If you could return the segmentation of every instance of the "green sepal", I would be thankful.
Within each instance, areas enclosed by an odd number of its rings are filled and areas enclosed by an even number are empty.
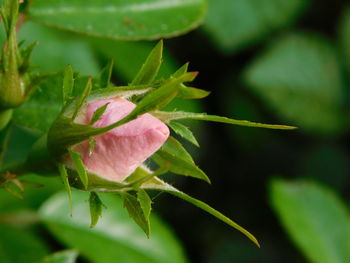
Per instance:
[[[186,63],[179,68],[176,72],[172,74],[172,77],[176,78],[179,77],[184,74],[188,72],[189,62]]]
[[[124,205],[128,212],[130,217],[138,224],[148,237],[149,237],[150,233],[150,227],[149,218],[147,219],[139,201],[136,197],[126,192],[122,192],[121,195],[123,199]]]
[[[112,57],[108,63],[102,70],[100,74],[99,80],[99,84],[101,89],[108,88],[110,85],[111,78],[114,64],[114,60]]]
[[[168,123],[168,125],[174,132],[180,136],[193,144],[198,147],[199,147],[199,144],[192,132],[189,128],[184,125],[180,123],[175,121],[172,121]]]
[[[102,116],[106,110],[108,106],[109,103],[106,103],[106,104],[98,108],[94,113],[90,121],[89,125],[92,125],[96,123]]]
[[[20,50],[21,58],[21,62],[19,68],[20,73],[22,73],[22,74],[29,70],[30,66],[30,62],[32,53],[34,48],[38,45],[38,43],[40,42],[36,41],[31,44],[25,47]]]
[[[102,215],[102,210],[103,204],[97,193],[92,191],[93,192],[90,192],[89,202],[91,221],[90,228],[94,228],[97,224],[99,219]]]
[[[71,98],[74,86],[74,73],[72,68],[71,65],[69,65],[65,68],[64,72],[63,81],[62,91],[63,93],[63,99],[65,105]]]
[[[163,41],[161,40],[160,40],[150,53],[145,62],[142,66],[140,70],[132,82],[131,85],[138,85],[149,84],[155,79],[158,74],[160,67],[162,63],[163,45]]]
[[[60,175],[66,190],[68,197],[70,210],[70,214],[72,214],[72,194],[71,187],[70,187],[68,174],[66,168],[64,164],[58,163],[58,167],[59,173]]]
[[[162,145],[161,150],[162,150],[171,154],[171,155],[178,156],[182,159],[183,159],[189,162],[194,163],[192,156],[191,156],[178,140],[177,141],[174,137],[170,136],[164,144]]]
[[[143,214],[147,223],[148,223],[148,228],[150,232],[150,218],[152,207],[152,201],[148,194],[144,189],[141,188],[137,190],[137,199],[140,205],[143,212]]]
[[[93,154],[95,147],[96,140],[92,137],[89,139],[89,155],[91,156]]]
[[[298,128],[294,126],[266,124],[259,123],[243,120],[230,119],[230,118],[213,115],[208,115],[205,113],[196,113],[177,111],[171,112],[159,111],[151,113],[156,117],[166,123],[174,120],[187,119],[207,121],[223,123],[249,127],[255,127],[272,129],[289,130],[293,130]]]
[[[184,193],[172,186],[166,183],[158,178],[154,178],[157,179],[156,183],[151,182],[142,186],[143,189],[148,190],[154,190],[162,192],[166,192],[186,201],[194,205],[212,215],[223,222],[234,228],[242,233],[247,237],[259,247],[260,245],[256,238],[248,231],[239,225],[235,222],[224,215],[207,204]]]
[[[188,176],[203,180],[207,182],[208,183],[210,183],[210,180],[206,174],[197,166],[194,163],[182,158],[167,151],[162,149],[163,150],[160,150],[152,156],[152,159],[161,167],[168,164],[168,168],[170,172],[181,175]]]
[[[181,85],[177,96],[178,98],[187,99],[201,99],[207,97],[212,92],[201,89],[190,87],[186,87],[185,85]]]
[[[72,150],[68,150],[71,158],[75,166],[75,168],[78,174],[80,179],[83,184],[85,189],[89,188],[88,187],[89,181],[87,174],[87,170],[86,172],[85,166],[81,158],[80,154]]]
[[[83,92],[80,94],[76,100],[76,103],[74,112],[72,116],[72,120],[74,121],[78,114],[81,108],[88,97],[89,96],[92,89],[92,79],[93,78],[89,77],[86,83],[86,85]]]

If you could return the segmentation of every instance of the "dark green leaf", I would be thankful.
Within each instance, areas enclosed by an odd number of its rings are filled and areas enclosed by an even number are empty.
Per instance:
[[[199,148],[199,144],[195,137],[189,128],[184,125],[180,123],[175,121],[172,121],[168,123],[168,125],[174,132],[195,145]]]
[[[90,261],[96,263],[102,263],[119,261],[125,263],[183,263],[187,262],[180,244],[171,232],[153,213],[151,217],[152,227],[152,236],[149,240],[142,231],[129,217],[127,211],[123,209],[121,200],[117,196],[109,194],[99,194],[102,201],[107,207],[97,226],[93,229],[89,228],[90,220],[89,210],[87,205],[88,193],[81,191],[73,191],[73,206],[74,210],[73,217],[69,217],[69,206],[66,200],[66,194],[62,192],[47,200],[40,210],[40,214],[43,221],[48,227],[53,236],[55,237],[66,246],[71,247],[75,247],[82,255]]]
[[[95,227],[98,222],[99,219],[102,215],[102,208],[103,204],[97,193],[93,192],[90,192],[90,196],[89,200],[90,210],[91,222],[90,227],[93,228]]]
[[[91,0],[80,0],[76,1],[64,0],[58,2],[54,0],[36,0],[31,3],[28,12],[29,19],[51,26],[89,35],[126,40],[157,39],[164,37],[173,37],[187,32],[195,28],[201,23],[206,12],[206,2],[203,0],[164,0],[160,2],[156,0],[143,0],[130,2],[125,0],[101,0],[97,1]]]
[[[205,29],[213,40],[215,44],[225,52],[232,52],[238,49],[254,43],[266,36],[270,33],[277,29],[291,24],[298,16],[309,0],[271,0],[267,1],[261,0],[209,0],[209,10],[205,25]]]
[[[124,206],[127,210],[129,214],[130,217],[138,224],[148,237],[149,237],[150,233],[150,224],[149,219],[146,218],[145,215],[143,208],[142,209],[141,204],[136,197],[132,195],[127,193],[123,193],[122,195],[124,202]]]
[[[342,90],[342,80],[337,53],[334,47],[328,43],[325,39],[315,36],[300,33],[285,36],[275,42],[253,62],[245,73],[245,80],[248,85],[281,119],[291,121],[296,125],[303,129],[316,133],[327,134],[338,132],[342,130],[343,122],[343,117],[341,111],[343,91]]]
[[[309,182],[290,182],[282,180],[273,180],[270,191],[272,204],[283,225],[291,238],[299,248],[303,252],[310,262],[319,263],[341,263],[350,262],[350,224],[349,211],[344,203],[330,190],[320,185]]]
[[[162,63],[163,49],[163,41],[160,41],[154,48],[150,53],[145,62],[136,76],[133,80],[131,84],[132,85],[145,85],[149,84],[156,78]]]
[[[13,227],[7,224],[0,224],[0,262],[5,263],[36,263],[48,254],[48,249],[43,240],[39,239],[38,235],[30,231],[23,228],[19,228]]]

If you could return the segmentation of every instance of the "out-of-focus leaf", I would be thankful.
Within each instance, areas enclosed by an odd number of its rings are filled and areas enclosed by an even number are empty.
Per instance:
[[[245,80],[247,84],[281,119],[292,121],[294,124],[302,129],[317,133],[327,134],[336,132],[340,130],[343,123],[343,117],[341,112],[342,82],[336,51],[327,41],[322,38],[306,34],[299,33],[285,36],[272,45],[251,64],[245,73]]]
[[[61,74],[57,74],[46,78],[41,82],[40,87],[38,87],[30,97],[29,100],[18,108],[15,109],[13,119],[15,123],[21,126],[42,132],[47,132],[53,122],[57,117],[60,112],[63,105],[62,88],[62,78]]]
[[[309,1],[307,0],[271,0],[267,1],[263,0],[209,0],[209,9],[204,28],[219,48],[226,52],[231,52],[250,44],[256,42],[275,30],[291,24],[299,15]]]
[[[123,0],[101,0],[97,1],[93,0],[80,0],[76,1],[64,0],[60,1],[50,0],[33,0],[29,8],[28,13],[29,19],[51,26],[75,32],[96,36],[127,40],[156,39],[176,36],[187,32],[197,27],[202,21],[206,12],[206,1],[202,0],[139,0],[135,1]]]
[[[53,235],[68,246],[77,248],[83,256],[96,263],[115,262],[116,259],[121,262],[126,263],[161,263],[165,262],[174,263],[180,263],[187,262],[180,245],[169,229],[155,216],[151,216],[152,235],[149,240],[142,231],[130,218],[126,210],[122,208],[122,203],[120,199],[113,195],[109,194],[101,194],[100,197],[107,208],[95,229],[89,229],[89,210],[86,201],[89,197],[85,192],[75,191],[73,194],[73,217],[69,217],[69,206],[64,192],[58,194],[49,199],[40,210],[41,217]]]
[[[74,250],[65,250],[63,251],[57,252],[48,256],[43,259],[40,263],[75,263],[78,255],[78,252]]]
[[[291,238],[311,262],[318,263],[345,263],[350,262],[350,222],[349,211],[339,198],[330,190],[317,184],[304,182],[288,182],[281,180],[274,180],[271,185],[271,198],[272,204],[276,212]]]
[[[30,22],[27,22],[22,25],[18,40],[23,40],[27,43],[31,43],[37,41],[40,43],[34,48],[32,56],[32,62],[36,70],[43,71],[60,71],[69,64],[72,65],[73,69],[83,74],[96,76],[99,71],[99,66],[90,46],[87,42],[71,34],[60,31]]]
[[[344,13],[341,20],[339,29],[341,45],[343,53],[345,56],[348,72],[350,72],[350,6],[346,6],[348,7],[344,9]]]
[[[36,263],[48,254],[48,249],[43,241],[38,238],[35,234],[27,230],[20,228],[16,228],[8,225],[0,224],[0,262],[5,263]]]

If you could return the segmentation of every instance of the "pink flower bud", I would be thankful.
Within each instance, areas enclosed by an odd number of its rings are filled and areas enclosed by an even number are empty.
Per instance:
[[[94,150],[90,154],[90,148],[88,140],[75,146],[72,149],[80,154],[86,169],[90,172],[97,174],[106,179],[121,182],[163,145],[169,135],[169,129],[164,123],[150,114],[146,113],[131,121],[110,131],[96,137]],[[107,108],[103,115],[93,126],[98,127],[105,127],[120,120],[126,116],[135,108],[135,104],[125,99],[119,98],[97,100],[89,104],[83,112],[84,116],[81,114],[78,119],[81,124],[88,124],[96,110],[103,105],[108,104]]]

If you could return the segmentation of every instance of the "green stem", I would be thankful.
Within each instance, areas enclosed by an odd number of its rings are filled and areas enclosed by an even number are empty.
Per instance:
[[[13,110],[11,109],[7,109],[5,110],[0,110],[0,131],[2,131],[7,125],[10,121],[12,117]]]

